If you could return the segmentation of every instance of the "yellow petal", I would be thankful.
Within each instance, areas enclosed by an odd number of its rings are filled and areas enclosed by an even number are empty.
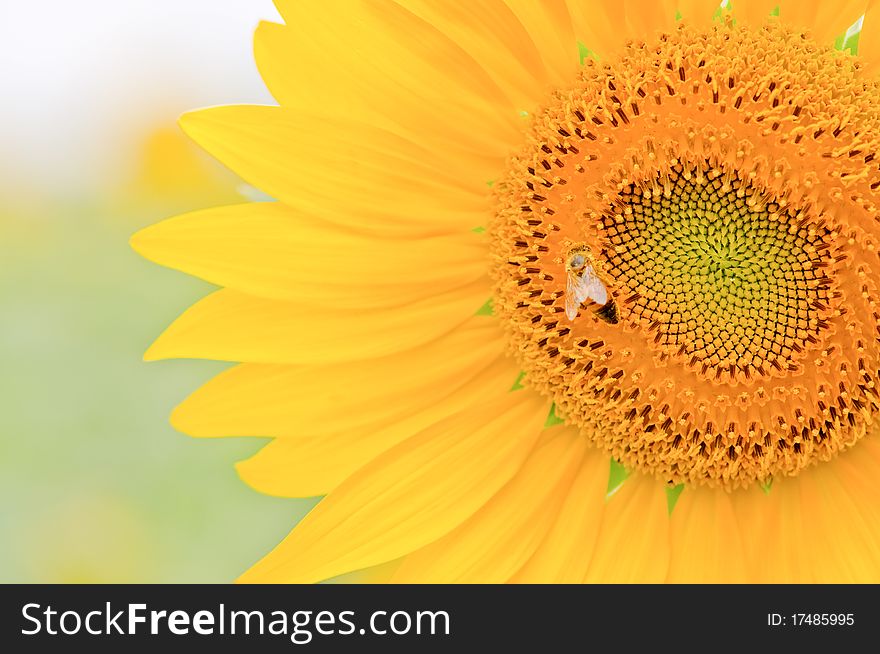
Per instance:
[[[611,58],[616,52],[622,48],[628,38],[632,36],[625,21],[621,19],[621,2],[617,0],[569,0],[568,7],[576,40],[603,59]],[[639,38],[645,38],[645,34]]]
[[[874,75],[880,65],[880,0],[868,0],[858,44],[858,56],[867,66],[869,72]]]
[[[508,5],[528,32],[533,43],[539,44],[540,55],[544,65],[551,75],[550,82],[556,87],[570,85],[579,66],[577,40],[566,0],[545,0],[541,3],[530,0],[505,0]]]
[[[322,3],[320,12],[297,0],[278,3],[286,25],[261,24],[255,39],[255,56],[263,79],[280,104],[303,111],[320,107],[323,114],[361,116],[366,123],[381,125],[406,136],[448,144],[446,150],[478,158],[503,160],[508,149],[521,140],[515,106],[478,62],[436,27],[389,0],[370,3],[353,3],[347,0],[333,0]]]
[[[316,216],[371,233],[406,232],[422,236],[468,230],[484,224],[488,201],[487,179],[460,168],[449,168],[439,165],[435,153],[422,142],[417,143],[367,123],[318,115],[309,116],[279,107],[245,106],[227,106],[186,113],[181,119],[181,127],[205,149],[250,183],[303,214]]]
[[[779,0],[780,11],[779,16],[782,21],[798,27],[808,29],[819,43],[832,45],[837,36],[842,34],[861,16],[866,12],[867,0],[842,0],[834,2],[804,2],[800,0]],[[865,35],[864,31],[860,40],[860,51],[862,39]]]
[[[588,570],[604,510],[609,468],[608,455],[596,449],[589,449],[580,465],[578,473],[563,503],[559,514],[552,528],[531,557],[511,581],[517,583],[581,583]]]
[[[880,440],[874,435],[863,439],[851,449],[792,478],[775,481],[768,495],[757,489],[736,493],[733,500],[749,559],[750,582],[758,583],[880,583],[880,495],[877,482],[880,477]]]
[[[677,11],[681,14],[682,19],[693,25],[705,27],[710,25],[714,15],[721,3],[714,0],[676,0],[675,4]],[[750,0],[743,0],[747,2]]]
[[[732,4],[731,11],[734,18],[747,24],[755,27],[759,27],[767,22],[773,10],[780,6],[779,0],[748,0],[744,2],[737,2]]]
[[[814,480],[812,475],[804,480],[802,491],[802,502],[808,512],[808,518],[805,522],[805,535],[811,545],[809,550],[816,580],[820,583],[880,583],[880,466],[880,438],[875,434],[861,440],[857,445],[831,462],[817,466]]]
[[[526,28],[517,16],[503,0],[482,0],[478,2],[449,2],[445,0],[396,0],[406,9],[432,25],[457,44],[485,70],[513,102],[514,106],[531,111],[545,101],[551,84],[550,75],[541,58],[542,48],[532,40]]]
[[[451,235],[406,239],[383,239],[353,232],[325,222],[296,215],[283,205],[275,203],[251,203],[199,211],[170,219],[140,231],[130,240],[134,249],[154,262],[203,278],[210,282],[262,297],[305,301],[320,304],[330,298],[340,305],[355,308],[403,305],[454,290],[483,279],[486,273],[486,247],[484,235],[466,231]]]
[[[406,557],[392,579],[392,583],[502,583],[508,581],[536,549],[554,521],[581,463],[586,443],[576,430],[548,429],[515,477],[465,523],[436,542]]]
[[[406,557],[360,570],[344,574],[328,580],[324,583],[337,584],[385,584],[389,583],[397,569]]]
[[[375,431],[406,419],[462,392],[477,397],[483,383],[490,386],[496,378],[501,378],[503,391],[509,390],[517,373],[515,363],[503,356],[504,346],[496,320],[476,315],[460,327],[424,345],[411,350],[376,359],[309,366],[242,364],[221,373],[192,394],[172,413],[172,422],[177,429],[193,436],[328,436],[349,432],[357,438],[366,431]]]
[[[324,0],[320,13],[304,6],[297,0],[277,0],[276,5],[285,23],[295,29],[300,39],[324,37],[329,48],[312,62],[317,67],[322,60],[332,59],[335,52],[341,54],[337,60],[328,62],[334,71],[340,68],[339,63],[361,53],[370,53],[379,58],[364,66],[378,77],[376,84],[393,74],[398,83],[406,79],[427,87],[425,76],[428,71],[442,76],[442,81],[461,95],[471,95],[489,100],[500,100],[504,98],[494,81],[475,61],[431,24],[415,15],[392,0],[373,0],[369,3],[353,3],[349,0]],[[379,63],[386,60],[395,64],[393,70],[384,69]],[[389,50],[388,52],[371,52],[379,46]]]
[[[585,577],[586,583],[660,583],[666,578],[669,560],[669,523],[666,496],[663,484],[652,478],[635,473],[626,479],[621,488],[610,497],[605,508],[589,569]]]
[[[548,403],[532,392],[515,391],[496,401],[452,417],[391,449],[359,470],[317,505],[277,547],[243,576],[241,581],[310,583],[396,559],[438,539],[468,519],[512,478],[532,450],[547,415]]]
[[[623,0],[623,6],[625,13],[625,21],[633,38],[645,40],[657,37],[661,31],[667,29],[674,24],[677,9],[675,0],[660,0],[649,2],[642,0]],[[710,17],[715,8],[705,2],[705,13]]]
[[[601,59],[610,59],[629,40],[646,40],[656,37],[660,31],[670,28],[674,23],[677,6],[676,0],[659,0],[648,2],[641,0],[569,0],[568,4],[578,41],[598,55]],[[692,24],[696,22],[708,22],[718,5],[703,1],[702,7],[697,3],[692,3],[701,13],[705,13],[705,21],[689,20]],[[685,6],[685,14],[690,16],[691,6]]]
[[[429,391],[413,396],[408,393],[382,398],[387,416],[383,420],[367,423],[343,403],[325,421],[338,430],[317,436],[302,436],[277,438],[251,458],[238,464],[237,469],[242,479],[258,491],[274,495],[299,497],[328,494],[355,471],[380,454],[415,434],[461,411],[493,401],[506,395],[516,377],[516,367],[512,360],[500,358],[471,378],[469,370],[461,370],[461,379],[467,381],[448,396],[446,388],[438,387],[432,396]],[[305,434],[329,429],[320,424],[314,426],[304,423],[302,429]],[[347,427],[336,426],[339,422],[352,424]],[[335,416],[351,412],[351,417]]]
[[[684,489],[676,504],[670,520],[671,551],[667,581],[671,583],[744,583],[748,581],[743,535],[732,506],[733,499],[731,494],[723,490],[696,487]]]
[[[800,482],[796,479],[774,481],[768,495],[758,488],[737,491],[733,504],[739,522],[748,559],[749,582],[754,583],[812,583],[815,579],[809,564],[801,554],[803,547],[810,547],[804,538],[803,513],[811,508],[801,506],[799,488]],[[811,472],[806,471],[800,477]]]
[[[161,335],[145,354],[145,360],[176,358],[203,358],[229,361],[317,365],[380,357],[422,345],[450,332],[474,314],[489,293],[488,283],[480,283],[436,297],[392,310],[349,310],[343,305],[331,309],[307,304],[257,298],[229,289],[217,291],[189,308]]]

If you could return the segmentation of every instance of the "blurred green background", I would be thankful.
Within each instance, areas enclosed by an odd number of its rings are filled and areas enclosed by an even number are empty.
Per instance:
[[[239,481],[232,465],[261,446],[257,439],[196,440],[174,432],[167,422],[171,408],[225,365],[214,362],[178,361],[145,364],[140,357],[148,345],[181,311],[212,289],[208,284],[146,262],[133,253],[126,242],[136,229],[185,210],[243,201],[253,192],[186,141],[173,124],[184,109],[222,102],[272,102],[259,82],[250,53],[250,36],[258,18],[276,18],[269,0],[189,0],[180,7],[169,1],[117,3],[95,0],[74,3],[5,3],[0,19],[0,57],[6,94],[17,102],[2,109],[0,136],[5,144],[0,165],[0,492],[0,582],[229,582],[278,542],[312,503],[261,496]]]

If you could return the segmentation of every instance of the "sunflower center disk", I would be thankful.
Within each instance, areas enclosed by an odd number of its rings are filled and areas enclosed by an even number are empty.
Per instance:
[[[787,31],[773,22],[757,30],[727,23],[703,32],[684,26],[649,43],[631,43],[618,58],[599,65],[589,60],[573,88],[559,92],[535,118],[525,148],[511,159],[507,175],[495,185],[497,209],[490,231],[494,261],[495,306],[528,385],[556,401],[558,414],[625,465],[672,483],[707,484],[731,489],[798,472],[819,461],[828,460],[869,432],[880,407],[876,382],[880,376],[880,266],[877,253],[880,175],[875,155],[880,145],[880,94],[875,83],[864,80],[853,57],[817,46],[807,34]]]
[[[782,370],[787,360],[804,350],[826,324],[823,311],[831,304],[829,280],[824,273],[830,262],[821,254],[828,249],[819,232],[800,226],[776,204],[767,205],[736,177],[707,179],[703,171],[682,170],[679,165],[664,181],[668,189],[658,195],[646,194],[631,184],[620,195],[616,209],[602,216],[601,234],[607,247],[602,250],[604,268],[617,287],[631,316],[655,334],[655,343],[675,347],[675,354],[706,376],[747,376]]]

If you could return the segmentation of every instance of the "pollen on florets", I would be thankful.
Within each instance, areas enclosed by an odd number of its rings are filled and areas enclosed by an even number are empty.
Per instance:
[[[759,29],[718,23],[706,32],[685,26],[645,43],[631,43],[619,59],[600,64],[587,59],[576,87],[556,93],[546,109],[535,116],[528,145],[510,160],[508,174],[494,186],[498,206],[490,231],[494,259],[495,307],[532,387],[554,399],[559,413],[626,465],[674,482],[705,483],[732,488],[796,472],[857,442],[880,409],[876,381],[880,377],[878,223],[880,93],[876,84],[862,77],[856,58],[816,45],[809,36],[771,22]],[[585,303],[572,321],[566,317],[566,256],[575,246],[592,253],[596,277],[605,284],[620,321],[612,325]]]

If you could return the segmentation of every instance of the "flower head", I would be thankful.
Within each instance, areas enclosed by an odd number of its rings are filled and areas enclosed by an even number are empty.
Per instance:
[[[535,121],[529,143],[498,187],[499,208],[492,229],[499,312],[533,385],[554,399],[566,418],[628,465],[668,481],[739,486],[797,472],[811,463],[829,458],[864,435],[878,406],[874,384],[880,361],[874,353],[874,292],[848,293],[877,256],[872,184],[880,186],[875,159],[879,92],[859,76],[857,61],[773,20],[762,27],[736,26],[729,20],[700,30],[682,25],[649,41],[628,44],[622,57],[600,66],[589,59],[577,85],[557,95]],[[586,309],[575,320],[565,320],[567,253],[583,246],[591,250],[615,304],[615,327]]]
[[[263,76],[282,106],[217,108],[188,115],[182,125],[202,145],[278,202],[214,209],[166,221],[135,236],[134,246],[148,257],[226,286],[189,310],[161,336],[148,357],[198,356],[244,362],[199,389],[175,411],[174,423],[197,436],[246,435],[275,437],[259,454],[238,466],[243,479],[262,491],[283,496],[327,495],[282,543],[243,577],[250,581],[318,581],[361,570],[370,579],[438,581],[880,580],[880,510],[875,505],[880,458],[876,427],[880,362],[878,296],[878,85],[873,75],[873,11],[862,3],[737,2],[730,10],[702,2],[651,2],[634,8],[605,2],[498,0],[462,4],[390,1],[329,3],[320,13],[291,1],[278,4],[288,25],[262,25],[255,48]],[[846,29],[866,12],[857,53]]]

